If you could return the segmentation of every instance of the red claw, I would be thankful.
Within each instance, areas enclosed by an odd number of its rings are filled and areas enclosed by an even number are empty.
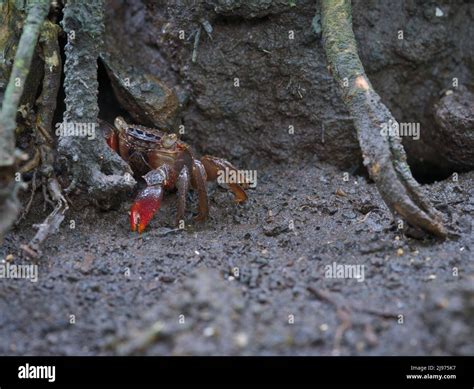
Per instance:
[[[160,207],[163,195],[163,191],[162,187],[148,187],[140,192],[131,208],[130,217],[130,222],[132,232],[138,231],[141,234],[149,223],[156,212]]]

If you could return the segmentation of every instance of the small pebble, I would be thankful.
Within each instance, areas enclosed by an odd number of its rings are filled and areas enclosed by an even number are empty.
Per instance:
[[[212,327],[206,327],[203,332],[203,335],[206,337],[210,337],[214,336],[216,332],[214,328]]]
[[[234,340],[236,345],[241,348],[246,347],[248,344],[248,338],[247,334],[243,333],[239,333],[235,335]]]
[[[358,352],[362,352],[365,348],[365,342],[361,341],[358,341],[356,344],[356,349]]]
[[[445,298],[443,298],[439,301],[437,302],[437,306],[442,309],[443,309],[447,308],[449,304],[449,300],[448,299],[444,297]]]
[[[159,279],[160,281],[166,283],[173,283],[175,281],[175,277],[170,275],[163,275],[159,277]]]

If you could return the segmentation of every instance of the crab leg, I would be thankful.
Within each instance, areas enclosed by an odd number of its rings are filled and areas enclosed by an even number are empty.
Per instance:
[[[110,124],[103,120],[99,119],[98,120],[99,124],[103,130],[105,139],[109,147],[118,153],[119,151],[118,136],[114,128]]]
[[[238,171],[230,162],[224,159],[218,158],[211,156],[205,156],[201,158],[201,160],[207,174],[207,181],[216,181],[220,171],[229,171],[237,173]],[[225,182],[228,186],[230,191],[232,191],[234,195],[234,199],[237,203],[241,203],[247,201],[247,197],[246,193],[244,189],[248,187],[248,183],[231,183]]]
[[[198,214],[194,220],[200,221],[205,220],[209,213],[209,209],[207,192],[206,183],[206,178],[207,176],[205,168],[202,163],[198,160],[194,160],[193,164],[192,175],[192,181],[193,187],[197,190],[199,202],[198,207]]]
[[[176,184],[178,190],[178,194],[177,215],[176,224],[179,224],[184,218],[185,209],[186,203],[186,195],[189,189],[189,185],[190,179],[188,171],[188,167],[184,166],[181,171],[178,177]]]
[[[136,231],[142,233],[156,212],[159,210],[163,196],[164,189],[173,186],[173,178],[172,170],[168,165],[164,165],[156,169],[152,170],[145,175],[143,177],[147,185],[144,189],[140,191],[131,208],[130,217],[130,222],[132,231]]]

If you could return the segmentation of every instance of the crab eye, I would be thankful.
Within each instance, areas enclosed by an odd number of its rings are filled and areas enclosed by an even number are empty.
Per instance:
[[[114,126],[119,130],[125,129],[127,127],[127,123],[125,121],[122,117],[119,116],[115,118],[114,122]]]
[[[174,146],[175,145],[177,141],[177,137],[176,134],[167,134],[169,135],[165,135],[162,139],[162,146],[166,148],[170,148]]]

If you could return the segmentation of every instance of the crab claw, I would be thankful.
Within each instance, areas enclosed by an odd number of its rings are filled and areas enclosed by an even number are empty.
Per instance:
[[[214,181],[218,180],[219,172],[231,172],[237,174],[239,170],[233,166],[230,162],[224,159],[219,158],[207,155],[201,158],[201,161],[205,169],[207,176],[207,181]],[[242,182],[238,183],[232,182],[227,184],[228,188],[234,195],[234,201],[237,203],[244,203],[247,199],[247,195],[245,191],[249,186],[250,182]]]
[[[163,195],[163,189],[160,185],[155,187],[148,187],[140,192],[131,208],[130,217],[131,230],[134,232],[137,231],[141,234],[149,223],[153,216],[160,207]]]

